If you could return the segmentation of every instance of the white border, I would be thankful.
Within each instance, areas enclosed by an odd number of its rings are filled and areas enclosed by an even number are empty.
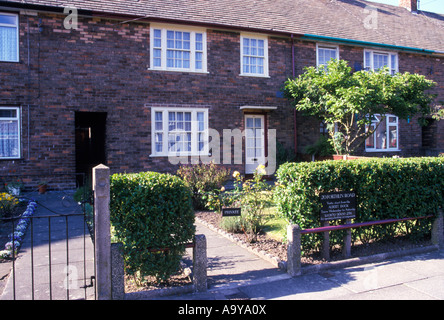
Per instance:
[[[0,106],[0,109],[13,109],[17,111],[17,116],[13,118],[0,118],[1,120],[5,120],[18,121],[18,152],[19,152],[17,157],[0,157],[0,161],[3,160],[14,160],[21,159],[22,150],[22,145],[21,140],[22,136],[21,131],[21,109],[20,107],[6,106]]]
[[[340,55],[339,46],[335,45],[320,43],[316,43],[316,65],[317,69],[320,65],[319,62],[319,48],[326,49],[336,50],[336,58],[334,58],[338,60],[340,59]]]
[[[207,36],[206,29],[202,28],[185,26],[178,25],[162,24],[150,24],[150,65],[148,70],[155,70],[168,71],[179,72],[202,73],[207,73]],[[167,40],[166,34],[167,30],[176,31],[187,32],[191,32],[190,61],[190,68],[167,68],[167,60],[166,56]],[[195,33],[202,33],[203,53],[202,70],[195,70]],[[154,57],[153,53],[154,49],[154,29],[160,29],[162,34],[161,39],[162,43],[161,46],[161,67],[154,67]]]
[[[260,34],[245,33],[241,33],[240,38],[240,76],[257,77],[269,78],[269,65],[268,44],[268,36]],[[264,74],[254,73],[244,73],[243,70],[243,39],[245,38],[263,40],[264,40]]]
[[[150,157],[157,157],[180,156],[199,156],[208,155],[209,127],[209,109],[205,108],[171,107],[151,107],[151,152]],[[192,136],[192,147],[191,152],[181,152],[183,153],[172,152],[171,155],[168,151],[168,111],[177,112],[192,112],[192,126],[191,130]],[[163,128],[162,132],[164,136],[163,139],[163,145],[161,153],[157,153],[155,149],[155,112],[163,112],[163,119],[162,117],[163,124]],[[206,126],[204,129],[205,138],[204,139],[204,150],[200,152],[197,151],[198,148],[197,143],[197,122],[194,116],[198,112],[204,112],[204,119]]]
[[[11,16],[15,17],[16,18],[16,22],[15,27],[17,31],[16,34],[16,47],[17,59],[15,60],[0,60],[0,62],[18,62],[20,61],[19,50],[19,33],[20,35],[19,26],[19,15],[10,13],[0,12],[0,15]],[[7,27],[14,27],[14,25],[6,24],[1,24],[0,22],[0,26]]]

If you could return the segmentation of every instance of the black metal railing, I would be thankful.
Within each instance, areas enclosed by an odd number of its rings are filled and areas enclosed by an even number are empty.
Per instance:
[[[11,266],[11,270],[0,299],[9,300],[49,300],[92,299],[96,298],[95,290],[93,285],[95,277],[94,254],[95,250],[94,243],[91,239],[91,232],[94,224],[88,211],[92,208],[89,203],[89,199],[84,197],[80,203],[73,201],[73,191],[55,191],[42,195],[28,193],[20,197],[21,201],[29,202],[26,209],[20,216],[0,218],[0,222],[3,226],[2,231],[10,230],[8,237],[8,247],[1,251],[3,255],[2,260]]]

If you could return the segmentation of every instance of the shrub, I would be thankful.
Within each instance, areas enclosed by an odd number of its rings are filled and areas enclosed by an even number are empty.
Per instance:
[[[235,184],[237,184],[239,190],[242,183],[242,188],[241,195],[239,199],[242,210],[242,215],[243,229],[246,234],[249,241],[251,242],[255,242],[259,233],[262,229],[264,222],[264,217],[263,212],[268,202],[268,194],[265,193],[269,188],[268,184],[262,179],[265,174],[265,167],[261,164],[255,171],[252,179],[243,181],[242,176],[237,175]]]
[[[185,183],[190,189],[193,195],[193,204],[196,209],[202,209],[206,208],[208,194],[220,190],[223,185],[227,180],[230,173],[230,170],[217,165],[211,162],[210,164],[186,165],[179,168],[176,174],[181,177]]]
[[[319,227],[320,223],[319,214],[321,206],[318,195],[322,192],[345,191],[355,191],[357,195],[357,210],[355,222],[361,222],[397,218],[418,217],[435,214],[440,206],[444,208],[444,158],[416,158],[396,159],[379,159],[344,161],[327,161],[308,163],[286,164],[277,171],[278,187],[275,196],[279,212],[290,222],[298,224],[303,229]],[[418,237],[424,237],[430,230],[430,219],[427,220],[362,228],[352,230],[353,237],[366,241],[394,236],[400,233],[400,228],[404,233]],[[303,245],[305,249],[318,247],[321,242],[321,234],[303,236]],[[341,242],[341,231],[330,236],[333,241]]]
[[[152,172],[145,172],[136,174],[116,174],[111,177],[111,198],[110,205],[112,226],[115,231],[115,236],[117,240],[123,243],[126,266],[128,274],[144,276],[155,276],[158,282],[165,281],[178,270],[185,249],[184,244],[192,241],[195,233],[194,220],[194,212],[192,206],[191,193],[180,177]],[[149,252],[147,248],[169,248],[169,251]]]
[[[264,223],[264,217],[263,212],[265,208],[269,203],[269,196],[266,192],[269,188],[268,184],[262,179],[265,174],[265,167],[261,164],[255,171],[252,179],[245,180],[237,170],[233,174],[235,190],[231,192],[223,193],[216,197],[213,205],[218,208],[236,206],[240,206],[242,210],[241,217],[227,219],[223,219],[221,227],[230,232],[236,232],[243,231],[247,237],[247,241],[254,242],[257,240],[257,236],[262,230]]]
[[[232,233],[241,233],[242,231],[242,227],[245,223],[242,221],[242,217],[234,216],[236,217],[224,217],[222,218],[220,223],[220,227],[227,232]]]
[[[18,204],[19,202],[17,198],[7,193],[0,193],[0,218],[3,217],[7,217],[11,215],[12,215],[14,209]]]

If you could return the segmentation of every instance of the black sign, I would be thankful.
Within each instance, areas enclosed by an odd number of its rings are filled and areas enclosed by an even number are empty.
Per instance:
[[[320,201],[322,205],[320,216],[320,221],[327,221],[341,219],[352,219],[356,217],[356,194],[351,191],[349,192],[343,192],[321,193],[320,196]]]
[[[223,208],[222,211],[222,217],[226,217],[241,216],[241,208]]]

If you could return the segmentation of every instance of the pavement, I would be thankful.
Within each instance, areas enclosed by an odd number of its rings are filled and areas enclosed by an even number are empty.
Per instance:
[[[382,261],[368,262],[373,259],[366,259],[367,263],[346,267],[327,269],[316,273],[306,274],[292,278],[286,273],[276,268],[269,262],[257,256],[253,253],[235,244],[227,238],[197,222],[197,234],[205,234],[207,239],[208,272],[209,286],[208,292],[177,295],[158,298],[160,300],[444,300],[444,249],[436,250],[425,249],[413,251],[406,251],[406,255],[386,259]],[[381,260],[379,255],[375,260]]]
[[[207,239],[208,275],[208,291],[203,293],[176,294],[164,297],[150,297],[151,300],[337,300],[355,300],[368,299],[387,300],[444,300],[444,249],[436,250],[406,251],[407,255],[374,260],[366,259],[364,264],[349,266],[342,264],[331,269],[324,269],[315,273],[305,274],[293,278],[256,254],[238,245],[223,235],[196,221],[197,234],[205,234]],[[43,195],[34,195],[35,199],[45,206],[38,206],[32,229],[28,231],[15,264],[15,278],[12,272],[7,281],[1,300],[13,300],[13,282],[15,282],[15,295],[18,300],[39,300],[94,299],[94,289],[87,287],[93,274],[93,246],[90,236],[83,236],[88,232],[81,217],[63,215],[79,212],[76,205],[63,200],[67,193],[53,192]],[[34,243],[31,251],[31,238]]]
[[[81,208],[73,201],[72,192],[52,192],[41,195],[36,192],[23,195],[37,201],[38,205],[32,219],[32,224],[29,225],[14,266],[10,262],[12,271],[10,273],[0,300],[65,300],[94,299],[94,288],[88,287],[91,277],[94,273],[93,257],[94,253],[93,244],[83,217],[74,214],[81,214]]]

